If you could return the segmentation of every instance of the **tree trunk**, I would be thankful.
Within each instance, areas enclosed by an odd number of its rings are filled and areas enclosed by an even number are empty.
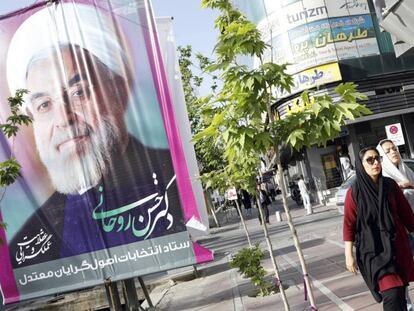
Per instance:
[[[296,230],[290,214],[287,199],[285,182],[283,176],[283,170],[280,158],[279,147],[275,141],[274,148],[275,155],[277,166],[277,174],[279,183],[282,193],[282,199],[284,208],[286,215],[287,221],[292,234],[296,250],[298,255],[302,270],[304,280],[306,287],[307,294],[308,294],[311,306],[315,309],[317,309],[310,280],[308,274],[306,264]],[[271,97],[272,92],[272,88],[270,85],[267,90],[269,95],[267,105],[267,111],[269,118],[269,122],[272,123],[275,121],[275,117],[271,107],[272,106]],[[263,64],[262,58],[261,63]],[[271,126],[270,129],[272,131]]]
[[[289,311],[290,309],[286,295],[284,290],[283,287],[282,281],[280,280],[279,271],[273,252],[273,247],[270,239],[269,236],[265,219],[263,214],[262,207],[260,201],[260,195],[258,192],[256,196],[256,201],[257,203],[262,225],[263,230],[269,253],[273,267],[275,275],[277,279],[280,293],[285,309],[285,311]]]
[[[215,212],[215,208],[214,205],[209,205],[209,208],[213,217],[214,220],[217,228],[220,228],[220,225]]]
[[[290,213],[287,200],[287,196],[285,188],[285,182],[283,176],[283,169],[281,164],[279,151],[277,146],[275,146],[275,152],[277,167],[277,173],[279,185],[281,189],[282,193],[282,197],[284,209],[286,214],[287,221],[293,237],[295,247],[298,255],[302,270],[303,276],[305,283],[307,292],[310,302],[311,306],[316,309],[316,305],[314,297],[310,279],[309,280],[306,264],[301,247],[297,233],[293,222]]]
[[[235,200],[237,210],[239,214],[241,221],[242,224],[248,241],[249,247],[253,247],[252,246],[248,230],[246,225],[239,205],[238,200]]]

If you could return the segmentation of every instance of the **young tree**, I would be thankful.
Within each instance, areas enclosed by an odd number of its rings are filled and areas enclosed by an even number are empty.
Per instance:
[[[300,261],[311,305],[316,308],[311,285],[296,230],[292,221],[288,207],[280,158],[279,146],[286,143],[298,150],[315,144],[324,145],[339,134],[341,125],[345,124],[346,119],[351,119],[370,112],[356,101],[365,99],[364,95],[357,92],[354,84],[348,83],[339,85],[336,89],[338,100],[334,103],[333,99],[327,95],[319,96],[311,96],[308,92],[304,92],[289,114],[281,120],[272,110],[272,104],[276,102],[275,89],[290,92],[292,84],[292,77],[286,73],[286,65],[263,62],[264,51],[267,47],[255,25],[247,20],[239,11],[233,8],[229,0],[202,0],[202,7],[220,10],[221,14],[216,19],[215,26],[220,32],[215,49],[217,59],[208,69],[212,72],[218,71],[223,84],[217,94],[206,98],[203,106],[204,114],[209,116],[211,124],[193,137],[197,142],[211,136],[215,142],[220,142],[225,150],[223,156],[228,160],[222,177],[239,183],[242,188],[254,191],[255,187],[259,157],[271,149],[275,154],[278,171],[278,180],[281,187],[284,207]],[[240,56],[257,57],[260,61],[260,65],[253,69],[239,64]],[[266,240],[276,276],[279,280],[279,274],[265,222],[262,222]],[[280,289],[286,310],[290,309],[281,285]],[[219,178],[219,174],[210,173],[209,177]]]
[[[15,182],[15,181],[20,175],[20,170],[21,166],[14,157],[13,150],[14,138],[18,132],[19,126],[24,125],[28,125],[31,123],[31,119],[26,115],[20,114],[20,109],[24,101],[23,98],[24,94],[27,94],[27,90],[19,89],[21,90],[17,90],[14,96],[8,98],[8,102],[10,109],[10,114],[7,119],[5,123],[0,124],[0,128],[3,133],[7,138],[12,140],[10,151],[10,154],[8,159],[0,163],[0,187],[2,188],[2,192],[0,196],[0,203],[6,191],[8,186]],[[0,217],[0,230],[6,229],[6,224],[2,222]],[[0,243],[4,242],[0,240]]]

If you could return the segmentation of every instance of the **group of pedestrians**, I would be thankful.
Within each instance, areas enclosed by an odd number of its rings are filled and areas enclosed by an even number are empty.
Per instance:
[[[345,201],[345,210],[343,232],[345,244],[345,252],[346,266],[349,271],[355,273],[359,270],[366,284],[377,302],[382,302],[384,311],[399,311],[412,310],[407,290],[408,283],[414,280],[414,264],[412,252],[409,241],[410,233],[414,231],[414,173],[403,162],[397,146],[390,140],[381,140],[377,147],[368,147],[361,150],[355,160],[356,180],[347,193]],[[353,250],[355,245],[355,255]]]
[[[270,223],[269,220],[270,216],[269,207],[272,203],[270,193],[268,192],[264,183],[258,183],[256,191],[257,189],[258,198],[260,202],[266,223]],[[240,189],[238,195],[239,203],[242,203],[246,211],[246,215],[251,217],[253,215],[252,210],[253,205],[257,207],[256,196],[251,194],[244,189]],[[258,211],[258,218],[261,225],[262,222],[259,211]]]
[[[258,183],[256,188],[258,196],[260,202],[266,223],[270,223],[269,219],[270,215],[269,207],[272,201],[270,191],[268,191],[265,183]],[[306,210],[307,215],[312,214],[312,206],[311,204],[309,190],[304,180],[303,175],[299,175],[301,176],[297,180],[298,188],[300,192],[300,196],[302,197],[303,204]],[[239,192],[240,203],[242,203],[246,210],[246,214],[249,216],[252,216],[252,201],[253,199],[253,204],[257,205],[256,201],[256,197],[251,195],[250,193],[243,189],[242,188]],[[261,225],[262,221],[259,211],[258,213],[258,218]],[[274,196],[276,195],[276,191],[274,189]]]

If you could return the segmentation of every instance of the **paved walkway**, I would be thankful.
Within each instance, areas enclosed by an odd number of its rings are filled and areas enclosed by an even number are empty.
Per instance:
[[[145,278],[147,284],[152,284],[151,298],[157,310],[169,311],[206,310],[204,311],[285,310],[279,294],[266,297],[252,297],[255,289],[248,279],[243,278],[236,270],[229,267],[230,257],[243,247],[247,246],[247,239],[235,212],[230,212],[227,216],[221,217],[222,227],[212,229],[210,235],[199,240],[199,243],[215,252],[215,261],[197,266],[199,278],[194,278],[193,267],[187,267],[164,274],[152,275]],[[333,204],[325,206],[316,206],[312,215],[306,216],[303,208],[290,201],[291,213],[299,236],[313,286],[317,306],[319,311],[354,310],[382,310],[381,306],[375,303],[360,275],[355,276],[346,271],[344,261],[342,235],[342,217]],[[269,232],[289,304],[292,311],[310,310],[308,301],[304,300],[303,278],[290,230],[285,220],[281,222],[276,221],[275,210],[282,211],[281,202],[276,202],[270,207],[271,214]],[[68,295],[61,301],[50,303],[50,298],[39,299],[36,303],[26,305],[24,310],[81,310],[72,308],[75,304],[69,304],[71,299],[75,301],[82,299],[89,303],[87,310],[103,310],[105,298],[103,287],[98,287],[90,291],[83,291]],[[257,218],[257,212],[255,208],[253,215],[245,220],[253,243],[260,242],[261,248],[266,249],[262,229]],[[267,280],[274,282],[271,262],[267,252],[262,264],[268,273]],[[413,286],[409,293],[414,297]],[[16,309],[22,310],[22,305]],[[171,277],[175,281],[168,281]]]
[[[266,297],[250,297],[254,292],[254,288],[248,279],[243,279],[236,270],[229,267],[228,263],[232,254],[247,244],[244,232],[239,224],[230,222],[220,228],[213,229],[210,236],[199,241],[201,244],[215,251],[216,261],[198,266],[201,277],[190,281],[178,282],[173,286],[163,289],[162,295],[158,294],[157,308],[161,310],[175,311],[194,310],[216,311],[267,310],[284,310],[282,302],[278,294]],[[360,275],[355,276],[346,271],[344,261],[342,237],[342,217],[333,205],[315,207],[313,215],[305,216],[304,208],[295,208],[292,201],[292,216],[299,234],[309,273],[313,283],[315,299],[319,310],[327,310],[331,311],[340,310],[382,310],[381,306],[376,303],[367,289]],[[285,221],[277,222],[273,212],[269,230],[282,280],[286,287],[286,293],[290,306],[290,310],[310,310],[309,302],[305,301],[302,274],[289,229]],[[247,224],[253,243],[261,242],[261,247],[265,248],[262,231],[256,218],[247,219]],[[272,282],[272,267],[268,254],[262,264],[269,273],[268,278]],[[272,212],[276,210],[279,206],[272,206]],[[157,296],[157,288],[152,295]]]

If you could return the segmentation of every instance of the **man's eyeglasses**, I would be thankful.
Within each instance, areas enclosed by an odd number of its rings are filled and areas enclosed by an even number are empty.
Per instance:
[[[375,162],[376,160],[379,163],[383,162],[382,161],[382,157],[378,155],[376,156],[371,156],[365,159],[365,160],[369,165],[373,165]]]

